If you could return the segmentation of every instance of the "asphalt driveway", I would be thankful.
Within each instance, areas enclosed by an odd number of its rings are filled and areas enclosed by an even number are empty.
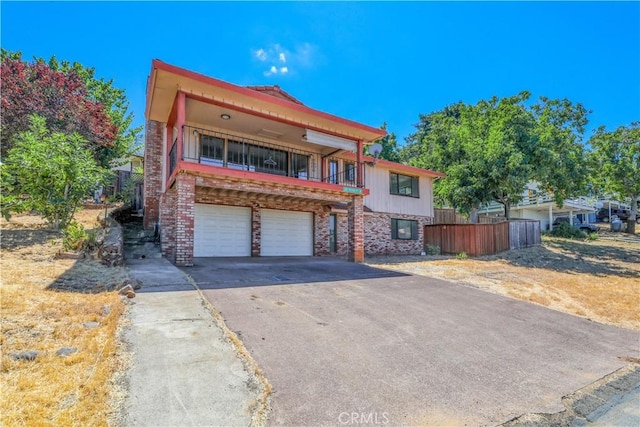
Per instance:
[[[561,397],[581,388],[627,364],[621,358],[640,358],[640,336],[639,332],[607,326],[473,288],[429,278],[396,273],[329,258],[258,258],[254,259],[196,259],[196,266],[184,269],[200,286],[211,303],[221,312],[230,328],[238,334],[273,386],[272,407],[269,423],[273,425],[496,425],[524,413],[562,411]]]

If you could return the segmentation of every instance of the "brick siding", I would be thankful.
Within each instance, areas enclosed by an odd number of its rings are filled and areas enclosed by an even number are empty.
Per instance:
[[[158,121],[147,121],[145,136],[144,179],[144,214],[143,225],[145,229],[152,229],[159,220],[159,211],[160,195],[162,191],[162,166],[164,163],[162,158],[164,125]]]
[[[364,247],[366,255],[410,254],[420,254],[424,249],[424,226],[434,223],[432,217],[399,214],[379,213],[372,213],[370,214],[365,214],[365,238]],[[392,239],[391,232],[391,219],[399,219],[414,220],[418,221],[418,240],[410,240]]]

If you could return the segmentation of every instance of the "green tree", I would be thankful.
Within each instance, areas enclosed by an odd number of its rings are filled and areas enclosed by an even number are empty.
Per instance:
[[[0,56],[3,83],[2,102],[2,149],[3,155],[13,145],[13,137],[29,128],[28,116],[32,114],[41,115],[47,119],[47,127],[53,131],[68,133],[79,132],[88,142],[87,146],[93,150],[95,158],[104,167],[116,166],[119,160],[127,157],[133,151],[136,136],[140,134],[142,127],[131,128],[134,116],[129,110],[129,104],[124,90],[114,87],[114,81],[95,77],[95,68],[85,67],[81,63],[65,61],[59,62],[55,56],[49,59],[35,58],[35,62],[30,63],[23,61],[20,52],[11,52],[1,49]]]
[[[475,223],[477,212],[482,204],[495,200],[503,204],[507,218],[511,204],[521,201],[523,190],[531,174],[530,160],[532,147],[531,136],[534,125],[533,117],[523,104],[529,97],[529,92],[523,92],[515,96],[499,99],[495,97],[474,105],[459,103],[447,107],[442,111],[421,117],[417,133],[409,137],[403,155],[413,165],[441,171],[448,175],[443,179],[436,181],[434,192],[441,201],[451,204],[462,212],[469,214]]]
[[[124,159],[125,164],[126,158],[135,151],[137,139],[143,130],[143,126],[131,128],[135,115],[128,110],[130,105],[124,89],[115,88],[113,79],[106,80],[95,76],[95,68],[82,66],[79,62],[59,61],[53,55],[47,62],[42,58],[36,58],[36,61],[46,62],[52,70],[64,72],[65,74],[74,73],[80,76],[87,88],[90,99],[103,105],[107,114],[117,129],[116,138],[113,145],[105,146],[99,148],[97,155],[101,165],[106,167],[115,166],[114,162]]]
[[[573,103],[567,99],[555,100],[541,97],[539,101],[531,107],[536,123],[534,136],[535,148],[531,161],[534,165],[532,179],[540,183],[541,187],[552,193],[557,204],[562,207],[564,201],[570,198],[586,194],[589,175],[589,164],[586,151],[582,142],[584,137],[585,127],[588,122],[587,117],[589,113],[581,103]]]
[[[107,171],[96,163],[91,152],[86,147],[86,141],[77,134],[68,135],[60,132],[50,132],[46,127],[46,119],[35,115],[30,118],[30,129],[17,135],[14,146],[9,151],[2,168],[7,177],[5,182],[10,182],[11,186],[3,189],[3,197],[13,203],[8,209],[16,211],[25,210],[32,210],[43,216],[55,228],[64,229],[70,222],[78,205],[99,183],[103,182]],[[7,213],[3,205],[3,215]]]
[[[638,213],[638,201],[640,197],[640,122],[633,122],[628,126],[621,126],[612,132],[606,131],[605,127],[601,126],[590,139],[589,143],[592,148],[591,157],[593,165],[593,178],[597,186],[604,191],[612,193],[622,199],[631,198],[631,211],[627,224],[627,233],[635,234],[635,226]]]
[[[434,193],[438,202],[449,204],[470,215],[473,222],[477,219],[477,212],[481,205],[493,201],[503,204],[505,217],[509,218],[511,205],[521,201],[526,184],[534,179],[556,194],[556,201],[561,205],[566,198],[574,196],[584,189],[586,173],[581,137],[586,121],[586,110],[579,104],[575,105],[566,100],[550,100],[542,97],[538,104],[528,108],[529,92],[524,91],[515,96],[482,100],[475,105],[460,103],[450,105],[441,111],[421,116],[416,133],[407,138],[407,144],[401,151],[401,159],[414,165],[444,172],[446,177],[435,182]]]

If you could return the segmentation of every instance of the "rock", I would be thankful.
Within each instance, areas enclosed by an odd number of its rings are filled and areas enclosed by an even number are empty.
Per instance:
[[[126,297],[132,299],[130,298],[135,298],[135,294],[136,295],[134,291],[132,290],[128,292],[127,291]]]
[[[127,295],[127,297],[130,292],[133,293],[134,291],[134,290],[131,284],[127,284],[119,289],[118,292],[119,294],[123,295]]]
[[[61,357],[66,357],[72,354],[77,352],[78,349],[75,347],[62,347],[56,351],[56,354]]]
[[[136,283],[133,285],[133,289],[136,290],[142,289],[141,288],[143,284],[144,283],[140,280],[136,279]]]
[[[92,321],[94,322],[87,322],[83,323],[83,325],[85,328],[86,329],[90,329],[98,327],[101,324],[98,322]]]
[[[102,310],[102,314],[105,316],[109,315],[111,311],[111,309],[109,305],[103,305]]]
[[[12,359],[16,361],[21,360],[34,361],[40,353],[37,351],[33,350],[31,351],[25,351],[17,353],[13,353],[9,355]]]

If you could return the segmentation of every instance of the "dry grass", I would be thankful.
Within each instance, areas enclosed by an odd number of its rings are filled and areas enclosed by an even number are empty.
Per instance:
[[[492,292],[531,302],[600,322],[627,328],[640,329],[640,236],[622,236],[618,233],[613,236],[605,234],[600,240],[583,242],[543,237],[543,246],[512,251],[496,255],[463,260],[448,256],[426,257],[377,257],[368,260],[369,264],[379,267],[460,282]]]
[[[0,402],[1,423],[8,426],[55,425],[106,425],[110,409],[113,374],[121,368],[121,360],[116,356],[118,344],[116,332],[124,304],[116,292],[103,292],[121,282],[126,276],[123,268],[108,268],[91,259],[78,260],[56,259],[56,254],[62,247],[59,233],[48,230],[40,217],[20,214],[8,222],[2,220],[2,252],[0,260],[1,282],[1,323],[0,343],[2,350],[0,376],[2,387]],[[98,211],[80,211],[75,218],[88,229],[96,227]],[[9,354],[32,350],[40,352],[35,361],[13,360]],[[77,352],[66,357],[56,356],[56,351],[63,347],[76,347]],[[83,325],[88,322],[98,322],[99,326],[89,329]]]

